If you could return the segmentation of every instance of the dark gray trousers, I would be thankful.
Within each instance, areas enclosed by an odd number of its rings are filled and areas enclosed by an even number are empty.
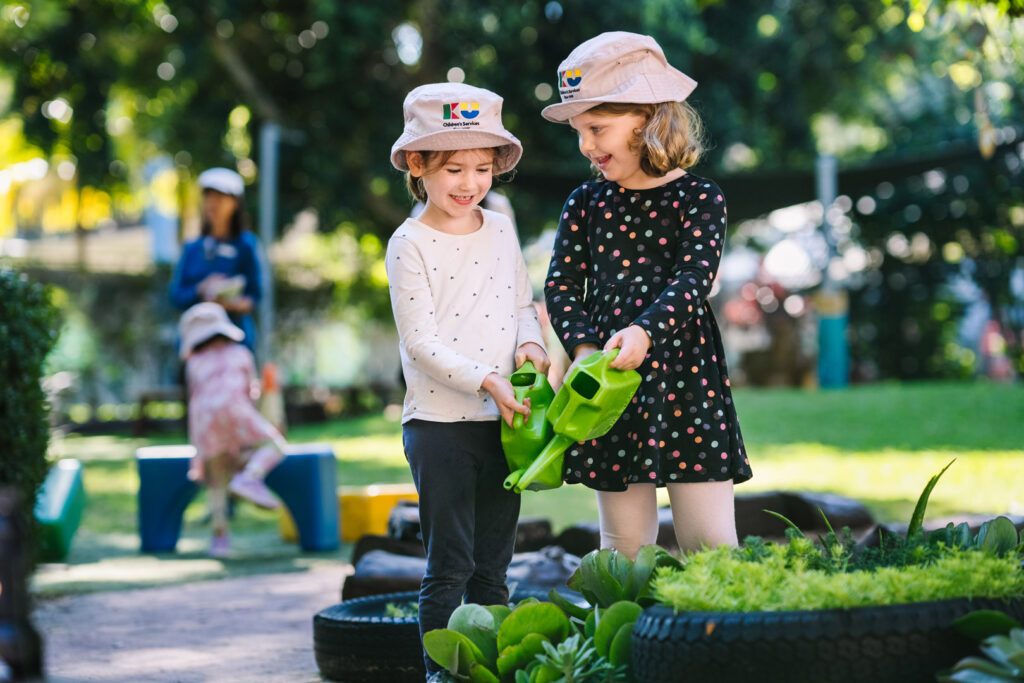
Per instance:
[[[509,472],[500,441],[500,423],[496,421],[447,423],[411,420],[403,425],[403,444],[419,496],[420,520],[427,565],[420,592],[419,607],[420,633],[446,627],[450,615],[463,601],[485,605],[507,604],[509,596],[505,582],[507,569],[512,557],[520,506],[520,496],[504,489],[503,482]],[[425,656],[428,672],[439,671],[441,667]]]

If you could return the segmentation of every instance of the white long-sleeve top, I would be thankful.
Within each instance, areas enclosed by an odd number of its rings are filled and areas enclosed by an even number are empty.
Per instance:
[[[519,346],[530,341],[544,347],[541,329],[532,300],[532,292],[518,238],[508,217],[482,208],[483,222],[480,230],[464,235],[445,234],[411,217],[401,224],[390,239],[385,260],[392,306],[399,334],[401,359],[407,387],[402,422],[417,419],[441,422],[498,420],[498,409],[490,395],[480,387],[485,377],[493,371],[506,376],[514,370],[514,353]]]

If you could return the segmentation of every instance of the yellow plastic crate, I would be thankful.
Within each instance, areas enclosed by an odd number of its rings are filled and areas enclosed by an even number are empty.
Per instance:
[[[341,542],[352,542],[367,534],[382,535],[387,534],[387,522],[392,509],[399,500],[419,501],[414,484],[375,484],[367,486],[342,486],[338,488],[338,495],[340,523],[339,527]],[[294,522],[286,508],[281,506],[278,523],[280,534],[285,541],[296,542],[298,538]]]

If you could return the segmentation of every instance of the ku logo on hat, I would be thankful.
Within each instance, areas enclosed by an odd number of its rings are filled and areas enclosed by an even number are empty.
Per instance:
[[[443,120],[466,119],[475,119],[479,114],[479,103],[462,103],[457,102],[443,105]]]
[[[581,69],[570,70],[572,69],[560,72],[560,88],[575,87],[579,85],[582,79]]]

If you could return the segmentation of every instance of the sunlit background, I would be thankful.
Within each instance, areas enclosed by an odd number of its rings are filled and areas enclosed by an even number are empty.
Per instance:
[[[694,172],[719,181],[729,202],[730,236],[714,297],[736,385],[814,387],[895,380],[987,378],[1014,383],[1023,371],[1024,265],[1020,247],[1024,223],[1024,18],[1014,2],[755,0],[650,0],[643,2],[323,1],[155,2],[38,0],[5,2],[0,10],[0,260],[57,286],[65,324],[46,379],[58,421],[81,425],[137,418],[139,395],[177,384],[176,320],[166,289],[181,243],[198,233],[198,173],[211,166],[234,167],[248,183],[246,202],[273,266],[275,308],[263,358],[281,365],[292,419],[381,409],[399,395],[397,341],[388,305],[383,256],[386,239],[412,207],[401,177],[389,164],[388,150],[401,129],[402,96],[419,83],[446,80],[485,86],[505,96],[505,123],[526,145],[516,177],[499,186],[512,202],[538,298],[560,207],[570,190],[590,173],[568,129],[542,121],[539,110],[557,99],[554,70],[574,45],[604,30],[632,30],[656,36],[672,63],[700,81],[691,100],[708,124],[709,150]],[[172,399],[149,404],[152,418],[181,416],[181,403]],[[276,187],[260,186],[272,143],[277,159]],[[259,202],[272,192],[271,216]]]

